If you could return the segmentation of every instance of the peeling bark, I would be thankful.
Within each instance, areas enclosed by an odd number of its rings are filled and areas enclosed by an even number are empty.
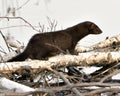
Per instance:
[[[49,70],[49,68],[60,67],[72,65],[77,66],[89,66],[93,65],[98,66],[103,66],[108,64],[108,65],[112,63],[120,61],[120,52],[95,52],[91,53],[89,52],[87,53],[81,53],[77,56],[78,55],[57,55],[59,56],[52,57],[45,61],[43,60],[34,60],[21,62],[17,62],[1,63],[0,66],[0,71],[10,71],[8,70],[14,71],[20,68],[22,67],[20,66],[29,66],[34,69],[40,68],[38,69],[45,70],[45,69]]]
[[[99,49],[108,47],[113,46],[113,47],[117,45],[120,45],[120,35],[116,35],[118,36],[114,36],[110,38],[106,38],[105,40],[98,43],[89,47],[86,47],[76,46],[76,51],[79,52],[87,52]]]

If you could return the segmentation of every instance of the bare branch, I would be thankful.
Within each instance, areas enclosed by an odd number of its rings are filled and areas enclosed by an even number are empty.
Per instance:
[[[2,33],[0,29],[0,34],[1,34],[5,42],[9,52],[10,52],[10,49],[7,42],[5,37]]]
[[[56,30],[57,22],[58,21],[54,20],[52,21],[47,15],[47,20],[49,25],[50,31],[55,31]]]
[[[120,70],[116,70],[116,71],[108,75],[103,78],[102,78],[100,82],[103,82],[109,78],[119,73],[120,73]],[[120,63],[119,62],[119,64],[120,64]]]
[[[49,58],[50,59],[46,61],[42,60],[41,61],[37,60],[23,62],[19,62],[7,63],[11,69],[12,70],[16,70],[13,67],[14,65],[17,71],[18,68],[20,68],[20,66],[24,66],[27,65],[32,66],[30,67],[34,69],[39,68],[41,68],[41,70],[52,68],[56,67],[54,66],[60,67],[72,65],[70,66],[92,66],[90,65],[101,66],[99,65],[104,66],[109,65],[115,62],[116,62],[120,61],[120,52],[107,52],[109,53],[103,52],[95,52],[93,53],[82,53],[82,54],[78,56],[74,55],[60,55]],[[2,67],[3,67],[1,63],[0,65],[0,69],[1,71],[4,70],[8,70],[6,69],[5,69],[5,65],[3,69]]]
[[[15,10],[15,11],[19,10],[29,2],[31,0],[27,0],[27,1]]]
[[[107,92],[111,92],[114,93],[112,92],[119,93],[120,93],[120,88],[100,88],[102,89],[95,90],[91,92],[89,92],[86,94],[84,95],[87,96],[94,96],[94,94],[98,94]]]
[[[12,13],[14,17],[16,12],[17,11],[24,7],[30,0],[27,0],[26,2],[19,7],[17,8],[12,8],[12,10],[9,6],[7,9],[7,13],[4,17],[8,16],[11,12]]]
[[[77,46],[76,49],[78,52],[84,52],[95,51],[99,51],[101,49],[106,49],[107,53],[108,52],[108,48],[110,48],[114,49],[115,46],[115,48],[120,46],[120,35],[115,35],[117,36],[114,36],[105,40],[98,43],[89,47],[85,47]],[[105,52],[105,50],[102,51]]]
[[[9,19],[20,19],[24,21],[26,23],[34,30],[38,32],[41,32],[38,30],[31,24],[26,20],[21,17],[0,17],[0,19],[6,18],[6,20],[7,18],[9,22]]]
[[[14,26],[1,27],[0,30],[4,30],[5,29],[10,28],[23,27],[31,27],[27,25],[16,25]],[[32,26],[35,28],[39,28],[39,26]]]

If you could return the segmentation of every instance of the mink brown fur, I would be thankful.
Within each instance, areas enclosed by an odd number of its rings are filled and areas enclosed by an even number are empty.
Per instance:
[[[68,28],[67,29],[53,32],[42,33],[36,34],[31,38],[25,50],[20,54],[15,57],[11,58],[13,59],[8,60],[8,62],[19,61],[23,61],[28,58],[35,59],[41,59],[45,58],[58,54],[62,51],[66,51],[67,49],[70,53],[74,53],[73,52],[78,41],[82,39],[84,37],[90,34],[98,34],[102,33],[101,29],[95,24],[89,21],[85,21],[87,22],[83,22],[76,25],[72,27]]]

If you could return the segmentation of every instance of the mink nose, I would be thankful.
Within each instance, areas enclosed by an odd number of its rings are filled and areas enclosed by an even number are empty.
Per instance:
[[[102,32],[103,31],[98,31],[98,34],[101,34]]]
[[[102,30],[98,30],[97,33],[97,34],[101,34],[102,32]]]
[[[103,31],[98,32],[101,34],[102,32]]]

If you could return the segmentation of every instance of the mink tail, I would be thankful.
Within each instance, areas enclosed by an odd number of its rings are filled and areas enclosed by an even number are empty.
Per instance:
[[[18,61],[23,61],[28,58],[27,54],[24,52],[8,60],[7,62],[11,62]]]

